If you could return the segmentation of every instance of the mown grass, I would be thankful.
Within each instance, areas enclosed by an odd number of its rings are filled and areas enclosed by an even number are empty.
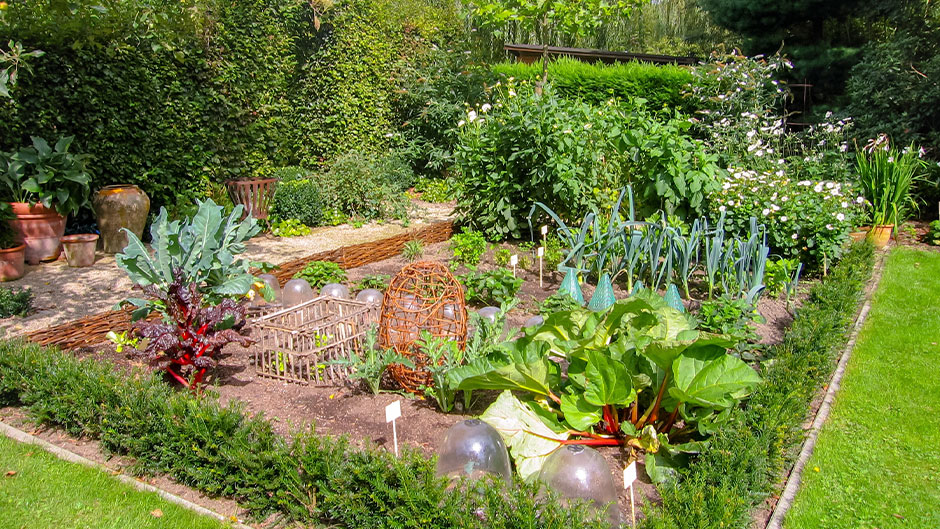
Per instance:
[[[897,249],[890,255],[868,319],[860,335],[829,418],[821,432],[813,455],[806,468],[801,489],[784,525],[788,529],[815,528],[940,528],[940,351],[940,253]]]
[[[38,447],[22,444],[0,436],[0,527],[7,529],[71,529],[147,529],[215,529],[227,526],[218,521],[198,515],[164,500],[157,495],[136,490],[99,470],[60,460]]]

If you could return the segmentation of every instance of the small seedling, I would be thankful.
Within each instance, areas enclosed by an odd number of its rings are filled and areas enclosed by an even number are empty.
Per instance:
[[[423,256],[424,248],[419,240],[412,240],[405,243],[402,252],[402,257],[409,262],[413,262],[419,259]]]

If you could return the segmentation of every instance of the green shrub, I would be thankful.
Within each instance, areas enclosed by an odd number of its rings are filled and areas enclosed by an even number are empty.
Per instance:
[[[271,224],[271,234],[277,237],[290,237],[305,236],[311,234],[311,229],[306,225],[300,221],[294,218],[290,218],[282,220],[274,220]]]
[[[70,355],[14,340],[0,342],[0,405],[23,405],[39,423],[64,428],[68,433],[99,439],[107,452],[135,457],[135,471],[167,474],[179,482],[206,493],[235,499],[259,521],[270,516],[287,525],[331,526],[364,529],[449,529],[456,527],[471,529],[566,529],[571,527],[600,528],[606,526],[582,506],[562,507],[552,498],[539,495],[536,486],[517,482],[512,488],[484,481],[447,490],[445,482],[435,477],[435,459],[406,447],[399,457],[368,445],[359,449],[344,438],[321,437],[310,432],[298,432],[290,442],[277,435],[262,416],[248,413],[237,399],[224,405],[210,395],[176,392],[152,375],[142,372],[127,373],[110,363],[90,358],[79,360]]]
[[[328,261],[311,261],[306,267],[292,277],[306,280],[315,291],[319,289],[323,286],[330,283],[344,283],[348,278],[346,272],[336,263]]]
[[[414,187],[414,192],[420,194],[420,199],[432,203],[445,203],[453,200],[454,190],[451,182],[447,179],[437,178],[419,177],[416,181]]]
[[[14,288],[0,287],[0,318],[5,318],[13,316],[26,316],[32,308],[33,294],[29,288]]]
[[[765,365],[761,373],[765,382],[754,391],[746,407],[733,413],[728,423],[711,438],[709,447],[696,457],[688,469],[681,471],[679,483],[659,487],[664,502],[661,508],[652,511],[640,526],[649,529],[696,529],[706,527],[747,528],[752,526],[751,509],[765,500],[779,482],[782,468],[798,453],[790,448],[802,441],[804,434],[802,426],[820,387],[829,380],[837,357],[847,338],[847,333],[865,285],[870,277],[874,259],[872,246],[865,242],[852,246],[829,276],[811,290],[810,295],[781,344],[766,352],[773,362]]]
[[[481,261],[483,255],[487,250],[489,246],[483,233],[469,229],[463,228],[461,233],[453,235],[450,241],[450,248],[453,253],[453,263],[475,266]]]
[[[468,273],[458,276],[458,281],[466,287],[465,297],[467,302],[473,304],[499,306],[513,300],[523,284],[523,279],[514,277],[511,271],[503,268],[486,271],[478,271],[472,268]]]
[[[288,179],[282,178],[277,184],[269,212],[273,218],[282,220],[295,219],[307,226],[317,226],[321,224],[323,219],[323,202],[321,195],[319,181],[312,175],[300,172],[287,173]]]
[[[936,246],[940,246],[940,220],[935,220],[930,222],[926,236],[926,241],[930,244]]]
[[[388,287],[391,276],[387,274],[372,274],[364,277],[356,283],[356,290],[376,289],[384,292]]]
[[[635,61],[610,65],[599,63],[592,64],[569,58],[562,58],[549,63],[548,79],[558,92],[565,97],[579,98],[592,103],[601,103],[611,98],[628,99],[639,97],[647,100],[651,109],[677,110],[690,114],[698,110],[692,100],[683,96],[693,80],[690,68],[672,65],[657,65]],[[534,81],[541,78],[542,72],[541,60],[530,64],[519,62],[502,63],[491,66],[492,72],[503,79],[512,78]]]
[[[332,165],[322,181],[325,201],[340,210],[346,215],[368,219],[401,218],[407,214],[407,199],[400,190],[401,180],[394,182],[389,180],[388,168],[395,164],[387,162],[387,158],[356,152],[351,152],[342,156]],[[394,178],[402,179],[400,174]],[[400,164],[397,169],[404,169]]]

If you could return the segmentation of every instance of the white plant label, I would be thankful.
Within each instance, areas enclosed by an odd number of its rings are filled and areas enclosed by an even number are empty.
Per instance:
[[[548,227],[547,225],[543,225],[541,228],[541,234],[543,237],[543,238],[547,236],[548,231]]]
[[[545,248],[543,247],[539,247],[537,250],[537,256],[540,258],[544,257],[544,252]]]
[[[386,406],[385,410],[386,416],[386,423],[391,422],[401,417],[401,408],[400,401],[396,401]]]
[[[623,474],[624,488],[626,489],[632,486],[637,478],[637,474],[636,463],[635,461],[623,469]]]
[[[401,410],[400,401],[396,401],[386,406],[386,421],[387,423],[391,422],[393,430],[393,440],[395,457],[398,457],[398,450],[397,433],[396,420],[401,417]]]
[[[517,266],[518,262],[518,255],[512,255],[510,258],[510,263],[513,267]]]

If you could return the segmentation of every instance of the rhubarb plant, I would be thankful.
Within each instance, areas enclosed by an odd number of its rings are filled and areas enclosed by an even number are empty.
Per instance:
[[[725,337],[696,331],[694,318],[671,307],[655,293],[644,291],[599,313],[581,309],[553,314],[539,327],[527,330],[525,336],[513,342],[505,342],[485,356],[449,372],[451,386],[465,390],[482,389],[506,391],[483,416],[504,434],[523,477],[535,477],[550,443],[602,446],[629,446],[646,451],[650,458],[665,449],[654,462],[662,466],[670,454],[700,450],[700,443],[727,421],[733,408],[762,381],[756,371],[727,351],[735,344]],[[533,416],[553,434],[531,426]],[[521,400],[509,392],[521,393]]]

